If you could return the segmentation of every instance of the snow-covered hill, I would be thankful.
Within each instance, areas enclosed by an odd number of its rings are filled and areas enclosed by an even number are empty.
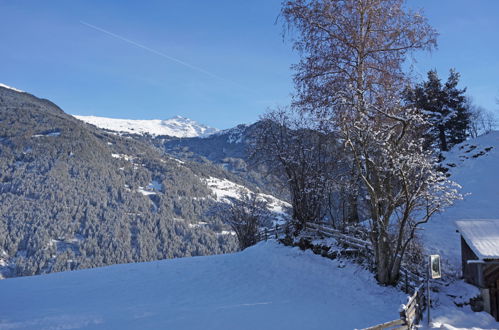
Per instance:
[[[218,202],[230,202],[231,197],[232,198],[240,199],[240,192],[247,194],[253,193],[250,189],[226,179],[220,179],[212,177],[202,180],[207,183],[209,188],[213,193],[215,195]],[[272,212],[275,218],[275,223],[280,224],[289,218],[290,211],[292,207],[290,203],[279,199],[271,195],[261,193],[257,193],[258,199],[266,202],[269,211]]]
[[[0,281],[0,328],[45,329],[93,328],[102,329],[176,329],[231,330],[278,329],[297,330],[362,328],[397,318],[399,305],[405,301],[405,295],[391,287],[381,287],[376,284],[372,274],[358,266],[331,260],[294,248],[285,247],[269,240],[239,253],[206,257],[186,258],[143,263],[112,266],[96,269],[51,274],[33,277],[9,279]]]
[[[108,118],[95,116],[85,116],[73,115],[78,119],[101,128],[113,131],[140,135],[149,134],[154,136],[165,135],[184,138],[185,137],[202,137],[210,135],[219,131],[218,129],[209,127],[198,123],[193,120],[179,116],[174,117],[166,120],[143,120],[121,119]]]
[[[499,219],[499,132],[495,131],[467,141],[455,146],[450,152],[446,153],[443,165],[449,168],[450,178],[462,186],[463,200],[456,201],[455,204],[440,214],[435,215],[424,227],[422,233],[428,252],[442,254],[445,266],[444,271],[458,275],[461,267],[460,235],[456,231],[455,221],[462,219]]]

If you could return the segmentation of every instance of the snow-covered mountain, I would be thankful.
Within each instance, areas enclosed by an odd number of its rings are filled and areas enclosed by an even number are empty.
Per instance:
[[[154,136],[165,135],[182,138],[187,137],[204,137],[220,131],[217,129],[200,124],[193,120],[179,116],[164,120],[155,119],[153,120],[144,120],[118,119],[94,116],[85,116],[73,115],[78,119],[103,129],[119,132],[142,135],[147,134]]]
[[[147,138],[140,137],[136,139],[112,134],[69,115],[50,101],[10,88],[0,87],[0,279],[112,264],[177,257],[232,252],[236,247],[236,241],[220,218],[208,216],[208,212],[216,202],[204,178],[211,177],[224,178],[245,186],[245,181],[218,166],[210,164],[196,164],[176,159],[147,143]],[[0,330],[3,324],[0,316]],[[197,226],[202,221],[205,225]]]

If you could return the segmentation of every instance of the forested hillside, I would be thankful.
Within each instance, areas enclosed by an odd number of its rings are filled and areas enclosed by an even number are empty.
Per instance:
[[[275,173],[270,173],[267,168],[261,162],[261,155],[257,153],[253,147],[257,136],[262,132],[263,121],[259,121],[250,125],[241,124],[233,128],[217,132],[206,137],[174,138],[163,136],[150,137],[148,140],[154,145],[179,158],[190,160],[200,163],[213,163],[221,166],[238,177],[246,182],[246,183],[282,199],[289,199],[289,191],[285,185],[285,179],[281,178]]]
[[[205,215],[215,201],[206,183],[208,177],[227,178],[230,174],[214,166],[179,161],[145,143],[105,132],[91,125],[86,124],[66,114],[51,102],[14,90],[1,87],[0,92],[0,268],[2,277],[20,276],[130,262],[196,255],[203,255],[233,251],[236,246],[234,237],[224,227],[218,217]]]

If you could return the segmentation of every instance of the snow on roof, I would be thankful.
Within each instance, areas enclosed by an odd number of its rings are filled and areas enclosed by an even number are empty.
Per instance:
[[[479,258],[483,260],[488,259],[499,259],[499,219],[490,219],[486,220],[464,220],[456,221],[456,224],[460,233],[466,242],[476,255]]]

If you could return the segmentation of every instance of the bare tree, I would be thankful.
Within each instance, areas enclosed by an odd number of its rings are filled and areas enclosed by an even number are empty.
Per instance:
[[[480,135],[488,133],[497,128],[497,121],[496,117],[492,112],[488,111],[482,107],[475,105],[469,96],[467,100],[467,105],[469,109],[470,113],[470,119],[469,134],[473,139]]]
[[[325,133],[324,128],[300,114],[292,112],[288,109],[278,109],[267,114],[264,118],[252,152],[252,158],[266,164],[267,169],[272,173],[281,174],[290,192],[293,211],[292,217],[297,232],[301,230],[307,222],[313,222],[323,219],[327,214],[327,198],[333,188],[334,182],[334,176],[338,176],[337,170],[340,164],[337,153],[339,146],[332,135]]]
[[[378,281],[383,284],[395,284],[398,279],[400,266],[407,248],[414,236],[416,227],[428,221],[430,217],[458,197],[457,192],[436,168],[433,155],[423,150],[422,131],[427,124],[419,110],[404,106],[400,96],[409,82],[401,67],[408,53],[415,50],[431,50],[436,44],[436,33],[421,13],[408,11],[403,6],[404,0],[295,0],[284,2],[282,16],[290,30],[298,32],[294,40],[294,48],[302,53],[301,61],[295,67],[296,73],[294,78],[297,89],[294,106],[318,118],[328,118],[332,124],[355,166],[360,177],[361,189],[366,190],[370,212],[370,236],[375,250],[376,272]]]
[[[217,213],[222,215],[226,224],[228,224],[236,234],[239,244],[239,248],[242,250],[257,243],[260,229],[270,218],[267,202],[257,194],[246,190],[239,190],[236,198],[231,198],[229,203],[224,203],[218,206]]]

